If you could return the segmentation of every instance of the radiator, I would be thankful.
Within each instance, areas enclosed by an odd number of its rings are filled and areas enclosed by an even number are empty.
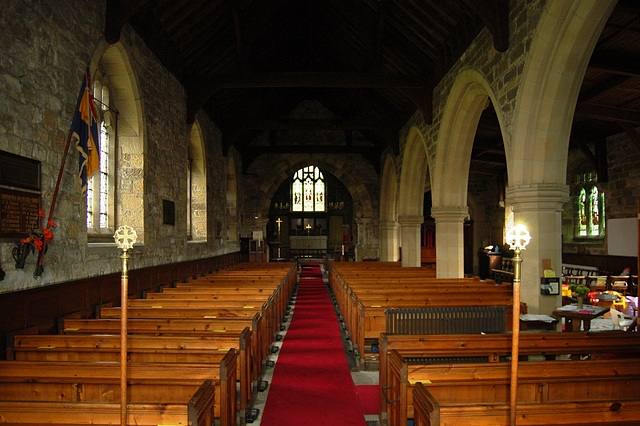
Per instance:
[[[506,329],[506,308],[502,306],[483,306],[479,307],[441,307],[419,308],[385,309],[386,319],[386,334],[402,334],[406,335],[427,334],[469,334],[492,333],[504,333]]]

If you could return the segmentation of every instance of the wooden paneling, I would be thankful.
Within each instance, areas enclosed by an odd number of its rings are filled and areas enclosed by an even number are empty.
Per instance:
[[[624,268],[631,268],[631,275],[638,275],[637,267],[638,257],[621,256],[599,255],[591,255],[567,253],[563,253],[562,258],[563,263],[575,265],[595,266],[605,273],[609,273],[613,275],[618,275],[622,272]]]
[[[57,333],[58,318],[74,314],[84,318],[92,317],[95,306],[108,304],[119,305],[120,297],[121,273],[116,273],[101,276],[82,279],[40,288],[4,294],[0,294],[0,329],[2,358],[5,352],[7,335],[28,328],[35,327],[39,333]],[[177,281],[184,281],[186,278],[223,268],[240,262],[240,251],[219,256],[171,264],[161,265],[129,271],[129,297],[141,297],[143,291],[155,290],[162,285],[169,285]]]

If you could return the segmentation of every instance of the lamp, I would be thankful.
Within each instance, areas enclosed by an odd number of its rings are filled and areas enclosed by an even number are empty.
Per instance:
[[[514,274],[513,285],[513,305],[512,340],[511,369],[510,404],[510,425],[516,425],[516,406],[517,384],[517,373],[518,367],[519,345],[520,313],[520,295],[521,267],[522,259],[520,256],[521,251],[527,246],[531,239],[530,234],[525,225],[521,224],[515,226],[508,231],[505,239],[510,248],[515,251],[515,255],[513,259],[513,270]]]

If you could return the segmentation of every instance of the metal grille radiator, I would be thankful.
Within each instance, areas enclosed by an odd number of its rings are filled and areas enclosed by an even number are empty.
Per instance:
[[[406,335],[427,334],[461,334],[504,333],[506,329],[506,308],[502,306],[482,306],[478,307],[438,307],[390,309],[385,310],[386,318],[386,334],[402,334]]]

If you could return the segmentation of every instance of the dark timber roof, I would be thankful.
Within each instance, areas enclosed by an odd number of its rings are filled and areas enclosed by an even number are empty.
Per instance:
[[[445,74],[483,28],[488,28],[498,52],[509,48],[509,0],[108,0],[105,34],[107,42],[116,42],[124,25],[128,22],[187,90],[187,120],[191,122],[200,108],[207,113],[223,132],[224,152],[233,146],[242,154],[245,167],[262,152],[362,152],[378,169],[380,153],[389,146],[397,153],[399,130],[416,111],[421,111],[427,121],[431,119],[432,88]],[[626,0],[619,3],[603,34],[590,65],[576,115],[576,144],[589,151],[587,143],[640,124],[639,88],[640,46],[637,2]],[[472,169],[500,175],[505,172],[504,151],[495,113],[488,107],[481,120],[474,148]],[[283,132],[301,130],[344,132],[343,143],[319,145],[311,141],[293,144],[278,138]],[[290,119],[291,111],[305,100],[315,100],[332,113],[325,119]],[[255,139],[267,131],[269,143],[262,146],[255,146]]]

